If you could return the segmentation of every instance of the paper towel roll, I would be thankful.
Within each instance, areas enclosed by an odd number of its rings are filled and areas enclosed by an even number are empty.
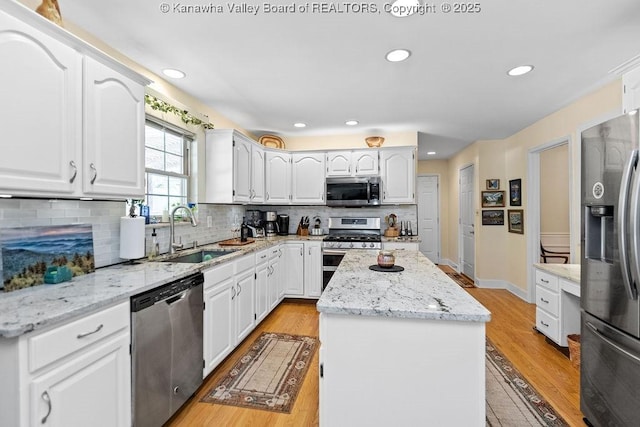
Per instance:
[[[127,259],[137,259],[145,257],[145,217],[121,217],[120,222],[120,258]]]

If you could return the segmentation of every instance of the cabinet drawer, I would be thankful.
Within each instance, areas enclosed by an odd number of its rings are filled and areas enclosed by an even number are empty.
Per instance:
[[[84,317],[80,319],[28,338],[29,370],[32,372],[90,345],[122,329],[129,329],[130,308],[129,301],[110,308]]]
[[[535,277],[535,281],[537,285],[543,286],[555,292],[558,292],[558,277],[548,273],[540,270],[536,270]]]
[[[203,271],[204,281],[204,289],[207,289],[228,279],[234,276],[234,262],[228,262],[217,266]]]
[[[268,248],[257,252],[256,257],[256,262],[255,260],[256,265],[259,265],[268,261],[270,255],[271,249],[272,248]]]
[[[551,339],[557,343],[559,343],[559,328],[558,319],[552,316],[540,308],[536,308],[536,328],[541,332]]]
[[[541,286],[536,286],[536,303],[537,307],[543,309],[552,315],[557,317],[559,313],[558,309],[559,307],[559,295]]]
[[[255,258],[253,254],[251,254],[238,259],[235,263],[236,265],[236,274],[239,273],[245,272],[246,270],[253,269],[255,266],[255,262],[256,264]]]

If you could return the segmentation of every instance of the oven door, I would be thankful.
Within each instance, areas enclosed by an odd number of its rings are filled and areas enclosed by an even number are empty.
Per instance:
[[[324,290],[343,258],[346,253],[346,250],[330,249],[323,249],[323,265],[322,269],[323,273],[323,281],[322,290]]]

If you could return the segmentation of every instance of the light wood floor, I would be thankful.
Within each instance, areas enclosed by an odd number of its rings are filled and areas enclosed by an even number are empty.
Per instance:
[[[465,289],[492,312],[492,320],[487,325],[487,336],[514,365],[572,426],[584,426],[579,408],[579,371],[571,365],[569,359],[545,341],[544,337],[531,329],[535,322],[535,306],[524,302],[506,290],[484,289]],[[318,314],[313,303],[284,302],[278,306],[255,330],[207,379],[194,398],[178,412],[167,425],[174,426],[249,426],[253,427],[270,426],[318,426],[318,373],[317,352],[291,414],[282,414],[259,410],[253,410],[199,402],[200,399],[237,360],[262,331],[291,333],[318,337]]]

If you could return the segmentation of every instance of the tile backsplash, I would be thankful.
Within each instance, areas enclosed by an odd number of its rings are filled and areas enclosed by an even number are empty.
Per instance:
[[[53,225],[76,224],[80,223],[93,225],[94,252],[96,268],[116,264],[125,261],[119,257],[120,245],[119,219],[127,213],[125,201],[90,201],[70,200],[24,199],[14,199],[0,199],[0,228]],[[194,241],[201,245],[231,238],[233,234],[230,227],[236,214],[241,221],[246,209],[271,210],[290,216],[289,234],[294,234],[301,216],[309,216],[312,226],[314,217],[320,217],[326,234],[327,218],[334,216],[356,217],[361,216],[381,218],[384,231],[384,216],[394,213],[398,216],[398,220],[411,221],[414,233],[417,233],[417,205],[385,206],[373,208],[332,208],[324,206],[252,206],[199,204],[197,211],[198,226],[193,228],[189,222],[176,223],[175,232],[177,241],[181,241],[187,247],[191,247]],[[167,253],[169,249],[169,224],[151,224],[146,227],[146,254],[150,252],[152,241],[151,233],[155,227],[161,253]],[[207,222],[207,217],[211,217],[211,228]]]

